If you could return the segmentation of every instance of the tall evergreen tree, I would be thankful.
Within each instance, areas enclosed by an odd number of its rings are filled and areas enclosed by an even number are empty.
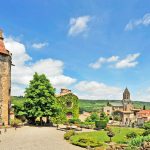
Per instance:
[[[55,95],[55,88],[53,88],[49,81],[44,74],[40,75],[36,73],[35,73],[33,77],[33,80],[31,80],[28,88],[26,88],[25,93],[25,98],[27,99],[24,105],[25,106],[25,110],[27,115],[27,118],[33,121],[34,122],[37,117],[40,117],[41,125],[42,123],[42,117],[47,117],[47,122],[48,122],[50,117],[54,117],[56,116],[58,112],[58,108],[57,101]]]

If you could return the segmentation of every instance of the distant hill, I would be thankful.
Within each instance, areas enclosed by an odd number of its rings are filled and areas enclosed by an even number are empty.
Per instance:
[[[79,101],[80,109],[81,113],[83,111],[91,112],[95,111],[99,111],[103,108],[102,107],[106,106],[108,102],[121,102],[121,100],[86,100],[80,99]],[[135,108],[143,108],[144,104],[146,107],[146,109],[150,109],[150,102],[144,102],[136,101],[132,101]]]
[[[86,111],[87,112],[99,111],[103,108],[102,107],[106,106],[108,102],[121,102],[121,100],[87,100],[79,99],[79,102],[80,112]],[[134,105],[135,108],[143,108],[144,104],[146,107],[146,109],[150,109],[150,102],[144,102],[136,101],[132,101]],[[23,97],[19,97],[15,96],[13,97],[12,98],[12,102],[13,104],[17,104],[19,103],[20,105],[24,105],[23,104],[25,100],[25,98]]]

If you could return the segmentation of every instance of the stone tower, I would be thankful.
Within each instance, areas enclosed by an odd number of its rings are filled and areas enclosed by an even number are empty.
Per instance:
[[[133,105],[130,98],[130,93],[127,87],[124,91],[123,96],[123,110],[126,111],[131,111],[133,109]]]
[[[4,39],[2,33],[1,29],[0,32],[0,124],[3,124],[7,126],[9,123],[9,119],[10,102],[11,85],[11,53],[7,50],[6,50],[3,39]]]
[[[123,94],[123,100],[130,100],[130,93],[128,89],[129,88],[126,88]]]

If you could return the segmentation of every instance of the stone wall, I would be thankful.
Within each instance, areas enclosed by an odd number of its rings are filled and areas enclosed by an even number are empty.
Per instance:
[[[9,123],[9,115],[10,99],[11,83],[11,56],[9,55],[1,54],[0,52],[0,122],[6,124],[4,125],[8,125]]]

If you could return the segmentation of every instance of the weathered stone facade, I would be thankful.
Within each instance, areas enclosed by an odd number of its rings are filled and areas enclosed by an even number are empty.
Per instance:
[[[0,30],[0,123],[6,125],[6,127],[9,123],[9,115],[10,101],[11,85],[11,55],[7,49],[6,51],[3,41],[2,33]]]
[[[127,90],[127,87],[123,93],[123,98],[121,103],[117,102],[118,103],[109,103],[108,106],[104,107],[103,110],[108,116],[112,116],[114,119],[116,115],[117,116],[122,120],[119,121],[121,121],[123,125],[130,125],[131,123],[136,121],[136,114],[139,110],[140,112],[140,109],[134,109],[133,103],[132,102],[130,98],[130,93],[128,89]]]

